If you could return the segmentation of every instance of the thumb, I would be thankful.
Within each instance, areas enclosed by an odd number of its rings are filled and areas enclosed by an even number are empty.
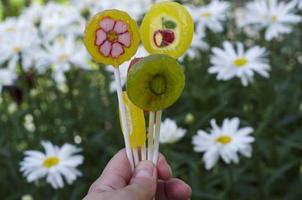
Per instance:
[[[154,165],[149,161],[143,161],[139,163],[139,164],[136,168],[130,181],[129,185],[123,188],[122,190],[124,190],[125,194],[129,194],[132,200],[150,200],[154,197],[156,192],[157,178],[157,171]]]

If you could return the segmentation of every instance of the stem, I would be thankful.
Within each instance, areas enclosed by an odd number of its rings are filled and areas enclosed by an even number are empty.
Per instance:
[[[151,161],[153,156],[152,152],[153,148],[153,135],[154,125],[154,121],[155,113],[151,111],[149,114],[149,120],[148,135],[148,151],[147,160],[150,160]]]
[[[162,112],[163,111],[157,111],[156,114],[156,120],[155,129],[155,133],[154,138],[155,136],[154,145],[153,154],[153,158],[152,160],[155,165],[157,164],[159,152],[159,141],[160,127]]]
[[[135,168],[139,163],[139,159],[138,148],[133,148],[133,151],[134,163]]]
[[[128,131],[126,114],[125,107],[123,100],[122,92],[121,79],[119,69],[114,67],[114,72],[117,88],[117,93],[119,105],[119,107],[121,118],[122,130],[124,138],[125,146],[127,155],[132,171],[134,170],[133,156],[132,155],[131,148],[129,140],[129,135]]]
[[[143,147],[141,149],[141,159],[142,161],[146,160],[146,142]]]

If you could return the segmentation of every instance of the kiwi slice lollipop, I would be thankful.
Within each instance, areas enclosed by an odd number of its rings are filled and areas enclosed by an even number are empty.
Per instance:
[[[127,86],[127,91],[129,98],[134,104],[143,109],[149,111],[156,111],[164,109],[172,105],[180,96],[184,88],[185,82],[185,76],[181,65],[173,58],[167,55],[155,54],[147,57],[143,58],[137,63],[131,67],[128,75]]]

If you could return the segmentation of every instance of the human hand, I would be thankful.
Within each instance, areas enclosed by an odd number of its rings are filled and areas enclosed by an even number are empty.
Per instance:
[[[153,200],[154,196],[157,200],[186,200],[190,199],[192,191],[190,187],[180,179],[172,178],[172,171],[164,156],[160,154],[158,163],[156,167],[149,161],[141,161],[132,174],[129,162],[127,158],[125,150],[121,150],[115,155],[107,165],[102,174],[91,186],[87,195],[83,200]]]

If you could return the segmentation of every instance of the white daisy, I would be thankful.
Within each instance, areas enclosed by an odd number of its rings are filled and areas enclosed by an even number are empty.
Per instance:
[[[50,2],[52,3],[45,4],[47,5],[43,8],[43,13],[42,13],[40,25],[39,30],[40,28],[44,40],[48,40],[52,41],[54,39],[59,35],[71,35],[69,34],[81,35],[84,31],[84,20],[80,14],[80,13],[76,7],[69,5],[65,5],[54,3]]]
[[[24,152],[25,156],[24,160],[20,162],[21,167],[20,170],[27,179],[28,182],[32,182],[42,178],[46,177],[46,181],[55,189],[62,188],[64,185],[63,176],[68,184],[72,184],[76,180],[77,176],[81,176],[81,172],[75,168],[83,163],[83,156],[78,154],[81,150],[80,148],[76,148],[74,145],[68,144],[64,144],[61,148],[56,146],[49,142],[41,142],[42,146],[44,147],[45,153],[38,151],[32,150]]]
[[[189,7],[190,12],[195,22],[197,22],[197,29],[198,31],[203,30],[206,28],[208,28],[214,32],[219,33],[217,32],[221,32],[224,30],[223,25],[223,21],[224,23],[227,19],[227,13],[229,9],[230,5],[228,2],[224,1],[213,0],[211,3],[205,6],[197,7]]]
[[[89,69],[89,56],[86,50],[82,44],[78,44],[75,39],[74,35],[70,35],[66,38],[62,37],[57,38],[52,44],[44,43],[45,49],[44,51],[37,52],[36,59],[36,64],[35,66],[39,73],[44,73],[49,67],[53,67],[54,77],[58,84],[64,83],[65,77],[64,73],[70,70],[72,66],[77,67],[83,69]]]
[[[130,60],[126,62],[125,62],[119,66],[120,73],[121,77],[121,82],[122,86],[124,86],[126,82],[127,79],[128,69],[131,62],[131,60]],[[141,58],[147,56],[148,54],[147,52],[141,44],[138,49],[134,57],[132,58]],[[109,88],[111,93],[116,91],[116,84],[114,76],[114,73],[111,78],[112,81],[111,82]],[[114,70],[112,66],[108,66],[107,65],[106,70],[110,72],[114,72]]]
[[[283,34],[290,33],[292,30],[292,26],[300,22],[301,22],[302,18],[294,13],[295,9],[296,2],[279,2],[276,0],[271,0],[263,1],[255,0],[255,1],[248,3],[246,7],[245,13],[246,13],[244,21],[243,26],[249,25],[253,26],[256,30],[260,30],[265,29],[265,39],[269,41]]]
[[[175,121],[168,118],[161,123],[160,136],[159,140],[161,144],[171,143],[169,144],[175,143],[181,139],[182,138],[183,138],[186,133],[186,130],[178,127]]]
[[[22,67],[26,68],[32,65],[33,59],[30,53],[39,45],[39,39],[37,30],[33,24],[24,20],[20,19],[12,18],[8,18],[4,23],[0,24],[0,34],[5,36],[0,39],[0,65],[1,65],[7,62],[8,69],[15,69],[20,59],[22,60]]]
[[[15,73],[12,70],[8,69],[1,69],[0,67],[0,95],[3,87],[4,86],[9,86],[13,84],[17,77]]]
[[[269,78],[269,74],[268,71],[271,70],[266,57],[267,53],[266,49],[258,46],[251,47],[245,51],[243,43],[237,42],[236,48],[237,46],[237,52],[234,45],[227,41],[223,42],[223,49],[217,48],[213,48],[212,51],[211,62],[212,66],[208,70],[210,74],[217,74],[217,80],[221,80],[226,81],[236,77],[240,78],[243,85],[246,86],[253,81],[253,77],[255,72],[266,78]]]
[[[192,43],[190,47],[186,53],[184,53],[186,54],[179,59],[182,60],[187,56],[191,59],[197,58],[201,55],[199,55],[199,50],[208,50],[209,46],[205,41],[204,39],[205,35],[204,31],[197,31],[199,32],[195,32],[193,38]]]
[[[238,154],[241,154],[246,157],[251,157],[252,151],[251,143],[254,142],[254,137],[250,136],[253,131],[254,130],[250,127],[239,128],[240,121],[238,118],[234,118],[230,119],[227,118],[223,120],[222,128],[217,125],[215,120],[211,120],[211,124],[212,128],[209,134],[203,130],[198,130],[197,135],[193,137],[193,143],[195,152],[204,152],[203,159],[206,169],[208,170],[214,167],[214,166],[218,161],[220,156],[224,162],[228,164],[235,163],[239,163],[239,159]]]

